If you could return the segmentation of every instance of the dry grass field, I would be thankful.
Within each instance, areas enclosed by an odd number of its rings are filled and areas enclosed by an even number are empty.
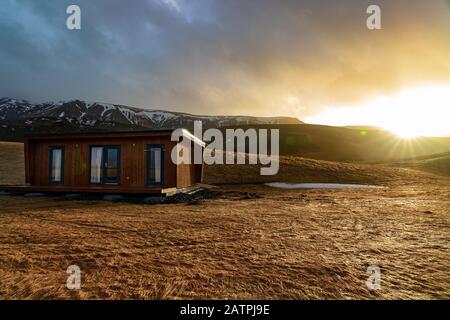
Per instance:
[[[217,197],[190,204],[142,205],[89,200],[73,201],[47,197],[0,196],[0,298],[5,299],[121,299],[344,299],[439,299],[450,298],[450,180],[448,176],[382,165],[363,165],[326,162],[285,156],[282,160],[280,175],[270,180],[298,182],[352,182],[378,184],[379,188],[352,190],[285,190],[273,189],[258,183],[260,178],[253,178],[256,168],[233,166],[224,171],[222,167],[207,167],[206,178],[209,182],[226,182],[230,184],[220,186]],[[10,156],[0,144],[0,184],[23,180],[20,156]],[[67,267],[74,264],[81,268],[81,290],[66,289]],[[381,267],[381,289],[369,290],[366,285],[367,269],[371,264]],[[17,145],[7,144],[8,148],[21,149]]]
[[[19,143],[7,142],[0,142],[0,184],[20,184],[24,183],[25,177],[23,144]]]

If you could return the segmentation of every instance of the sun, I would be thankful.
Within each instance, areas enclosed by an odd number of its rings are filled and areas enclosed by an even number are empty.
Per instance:
[[[376,126],[387,130],[402,138],[409,139],[421,136],[450,136],[450,85],[436,85],[405,89],[392,95],[387,95],[374,97],[366,101],[360,105],[352,106],[336,106],[330,107],[322,113],[305,119],[308,123],[315,123],[333,125],[365,125]]]
[[[407,128],[395,128],[397,129],[389,130],[389,131],[401,138],[404,139],[412,139],[416,138],[420,136],[420,134],[416,134],[418,133],[413,130],[415,129]]]

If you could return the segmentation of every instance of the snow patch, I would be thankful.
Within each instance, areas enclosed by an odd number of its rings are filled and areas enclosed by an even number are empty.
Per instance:
[[[377,186],[372,185],[356,184],[352,184],[330,183],[292,183],[275,182],[271,183],[265,183],[265,185],[275,188],[282,189],[350,189],[371,188],[377,188]]]
[[[97,104],[103,107],[103,110],[100,116],[101,117],[105,116],[104,115],[107,111],[115,109],[114,105],[106,104]]]
[[[144,115],[151,120],[160,122],[162,121],[163,122],[173,118],[177,116],[176,115],[172,113],[160,111],[143,111]]]
[[[118,107],[118,109],[122,114],[130,123],[134,124],[134,121],[133,121],[136,117],[136,112],[127,108],[123,107]]]

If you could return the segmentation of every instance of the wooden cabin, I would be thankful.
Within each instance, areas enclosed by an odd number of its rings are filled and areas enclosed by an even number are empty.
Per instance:
[[[25,150],[26,190],[36,192],[59,192],[82,193],[95,192],[99,193],[168,194],[190,187],[202,181],[203,169],[203,164],[184,164],[178,165],[172,162],[171,157],[172,148],[179,142],[171,140],[171,130],[162,131],[93,133],[56,135],[31,135],[25,136]],[[204,149],[204,143],[184,129],[182,139],[191,139],[191,145],[200,144]]]

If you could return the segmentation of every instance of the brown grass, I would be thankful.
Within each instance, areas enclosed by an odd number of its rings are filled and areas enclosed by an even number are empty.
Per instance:
[[[413,168],[413,169],[425,171],[437,174],[450,176],[450,151],[445,153],[435,154],[427,156],[417,157],[400,161],[395,162],[390,165],[399,166],[409,168]]]
[[[292,156],[281,156],[279,170],[277,174],[264,176],[260,175],[260,165],[217,165],[205,166],[205,182],[212,184],[239,184],[276,182],[280,181],[297,183],[302,182],[339,183],[352,183],[375,184],[379,185],[398,180],[413,175],[424,175],[420,172],[379,164],[375,165],[371,164],[347,163],[310,159]]]
[[[220,198],[202,201],[196,205],[177,204],[148,206],[100,201],[66,201],[49,198],[27,198],[20,196],[0,196],[0,299],[98,298],[103,299],[282,299],[356,299],[394,299],[450,298],[450,178],[404,169],[394,169],[383,183],[385,188],[353,190],[278,190],[260,185],[222,186],[223,194]],[[66,267],[77,264],[82,271],[82,287],[78,292],[66,289]],[[382,268],[381,290],[371,291],[366,287],[367,267],[374,264]],[[354,177],[371,176],[378,170],[388,173],[388,167],[361,170],[358,166]],[[331,164],[324,172],[333,172]]]
[[[24,165],[23,143],[4,142],[0,142],[0,184],[6,184],[10,185],[19,184],[23,184],[25,180]]]

